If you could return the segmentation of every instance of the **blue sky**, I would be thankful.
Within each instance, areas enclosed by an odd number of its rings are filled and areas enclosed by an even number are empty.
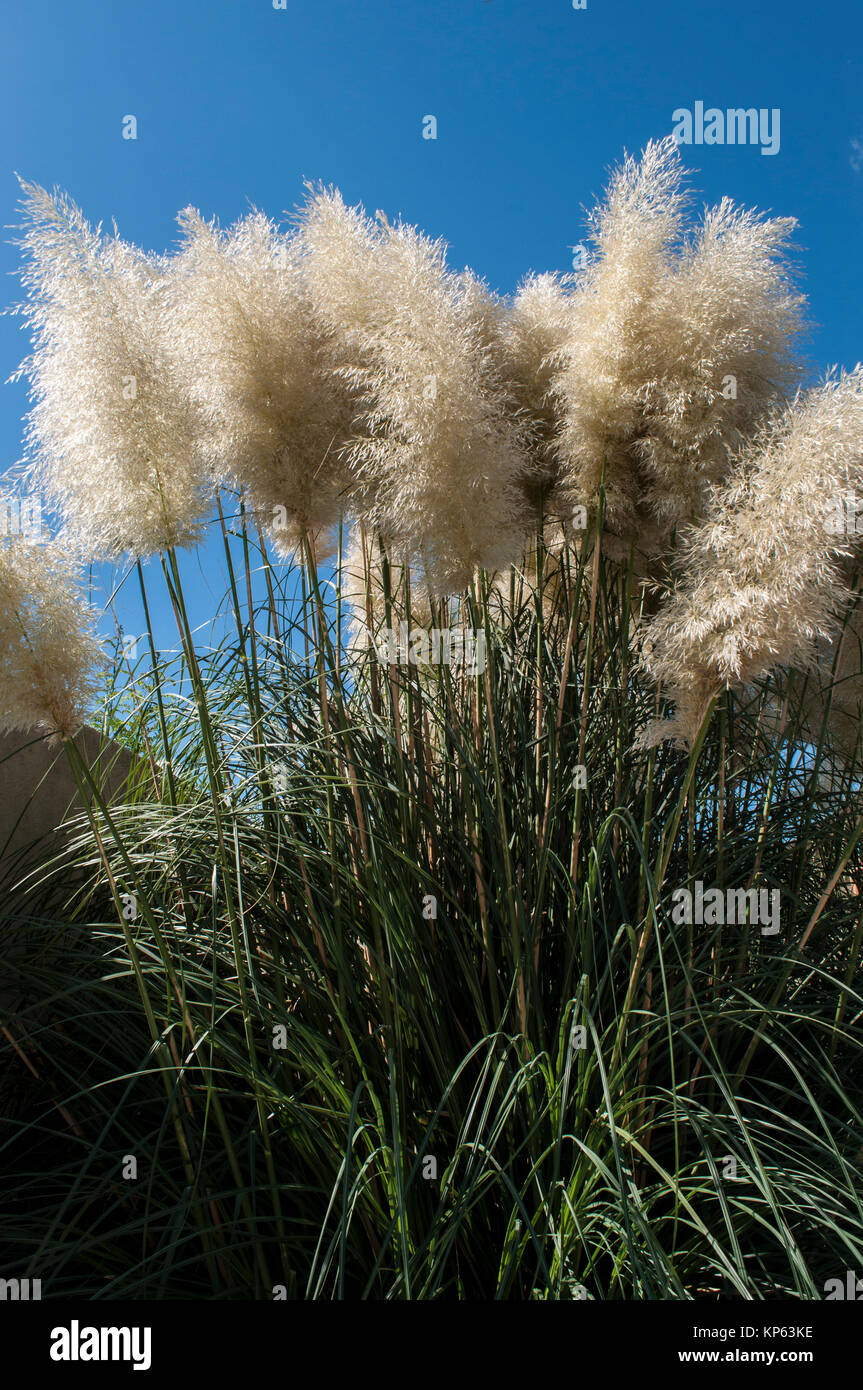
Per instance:
[[[307,178],[337,184],[348,200],[398,215],[449,241],[453,265],[469,264],[498,290],[511,291],[526,270],[570,269],[571,250],[583,235],[583,207],[601,193],[610,165],[671,129],[674,109],[693,106],[780,108],[782,141],[777,155],[762,155],[758,146],[688,146],[683,152],[699,202],[731,198],[800,220],[798,238],[814,329],[808,345],[814,373],[835,362],[852,367],[862,355],[863,112],[860,104],[863,27],[859,0],[836,0],[828,7],[796,0],[726,0],[726,4],[596,0],[575,11],[570,0],[390,0],[290,0],[278,11],[269,0],[147,0],[147,4],[41,0],[5,11],[0,88],[0,221],[14,224],[18,192],[13,170],[34,181],[65,188],[93,221],[117,219],[122,236],[159,251],[173,244],[176,212],[189,203],[227,223],[253,203],[275,216],[297,205]],[[0,386],[0,473],[20,456],[25,393],[21,384]],[[27,348],[16,319],[0,318],[0,378],[5,380]],[[5,233],[0,268],[13,271],[18,257]],[[122,139],[123,117],[137,119],[137,140]],[[423,117],[437,119],[437,140],[422,139]],[[6,277],[3,302],[17,298],[16,281]],[[208,599],[199,578],[197,597],[204,613]]]

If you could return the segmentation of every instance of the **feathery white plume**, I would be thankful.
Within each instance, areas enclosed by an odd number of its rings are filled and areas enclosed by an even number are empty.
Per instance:
[[[74,541],[93,555],[116,558],[128,553],[138,557],[198,541],[207,482],[191,408],[173,376],[167,344],[165,263],[90,227],[67,197],[24,183],[27,228],[21,242],[27,259],[22,276],[30,294],[21,308],[33,331],[33,353],[19,371],[29,376],[34,400],[28,434],[34,479],[58,508]]]
[[[0,543],[0,732],[39,730],[53,734],[74,734],[95,694],[95,677],[101,650],[95,636],[95,617],[87,607],[70,573],[64,551],[54,543],[35,545],[19,538]]]
[[[653,308],[646,378],[641,397],[644,418],[636,451],[644,489],[642,505],[666,539],[675,528],[702,515],[711,485],[723,482],[728,475],[731,455],[757,427],[769,409],[787,397],[800,380],[793,344],[802,326],[801,311],[804,300],[793,288],[786,253],[794,219],[765,219],[726,200],[707,212],[698,233],[689,240],[660,286]]]
[[[550,303],[548,329],[564,335],[551,381],[558,415],[557,437],[564,489],[573,505],[595,506],[604,466],[606,495],[606,552],[623,556],[632,545],[643,557],[663,552],[677,528],[704,515],[710,487],[728,477],[731,456],[775,404],[784,400],[800,379],[793,343],[800,330],[803,299],[794,289],[787,252],[794,219],[764,219],[725,200],[707,213],[697,231],[686,236],[680,152],[671,138],[648,146],[639,162],[628,158],[613,179],[605,203],[591,215],[595,254],[563,305]]]
[[[350,478],[341,458],[353,413],[347,384],[332,371],[325,338],[313,319],[295,243],[264,215],[255,212],[224,232],[205,222],[189,208],[180,218],[186,241],[171,270],[174,335],[178,371],[207,424],[207,447],[215,477],[245,487],[250,504],[280,555],[294,553],[304,527],[316,533],[337,523]]]
[[[474,276],[454,274],[445,267],[443,244],[430,241],[411,227],[374,224],[359,210],[348,208],[337,193],[319,192],[312,196],[299,224],[307,281],[319,318],[336,341],[342,374],[362,395],[362,428],[349,453],[360,487],[358,505],[369,530],[380,532],[394,551],[420,563],[434,592],[449,593],[468,584],[475,566],[508,563],[517,555],[528,520],[518,481],[526,466],[522,438],[511,416],[511,403],[494,356],[495,318],[503,312]]]
[[[590,216],[595,251],[580,277],[572,302],[572,329],[553,383],[561,419],[558,442],[569,503],[589,507],[595,505],[605,468],[606,521],[611,532],[634,536],[639,529],[638,441],[642,422],[645,380],[648,376],[653,305],[671,268],[673,248],[682,235],[684,204],[680,152],[671,137],[648,145],[640,162],[628,157],[613,178],[605,203]]]
[[[778,668],[809,669],[825,661],[824,644],[831,641],[848,598],[849,565],[860,541],[855,532],[835,526],[835,517],[863,496],[863,366],[842,374],[800,398],[763,425],[735,463],[734,479],[717,493],[710,518],[687,535],[682,546],[676,590],[647,628],[643,661],[648,672],[678,704],[676,720],[650,731],[652,742],[672,734],[684,741],[691,740],[708,700],[726,686],[744,686]]]
[[[543,274],[528,276],[520,285],[500,328],[502,364],[513,399],[531,433],[531,465],[524,482],[528,496],[536,508],[541,501],[546,515],[565,505],[558,491],[561,470],[556,438],[560,422],[553,391],[554,378],[564,350],[574,331],[571,286],[573,278]]]

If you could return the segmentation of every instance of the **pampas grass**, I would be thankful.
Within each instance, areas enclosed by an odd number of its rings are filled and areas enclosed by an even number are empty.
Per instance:
[[[595,254],[580,277],[530,276],[511,302],[447,263],[443,244],[314,189],[289,232],[255,212],[225,232],[189,212],[177,255],[154,259],[90,230],[68,202],[31,189],[29,256],[33,463],[80,554],[161,554],[179,653],[156,648],[142,564],[137,564],[150,641],[131,682],[111,674],[97,719],[136,755],[125,796],[107,805],[95,774],[65,739],[84,805],[64,862],[45,868],[66,897],[62,934],[51,919],[22,941],[32,990],[2,1025],[16,1107],[4,1134],[4,1275],[45,1278],[45,1297],[608,1300],[814,1299],[863,1249],[863,1036],[857,535],[828,521],[863,492],[861,368],[797,395],[801,306],[788,261],[791,224],[722,205],[691,227],[678,150],[666,141],[623,163],[592,220]],[[0,548],[0,722],[69,734],[91,694],[97,645],[58,546]],[[229,632],[203,647],[186,606],[177,548],[193,542],[208,508],[219,515]],[[781,897],[780,930],[679,922],[675,893],[696,882]],[[485,662],[407,661],[367,640],[402,622],[481,635]],[[115,396],[126,366],[145,386],[131,412]],[[149,1186],[118,1181],[122,1154],[137,1155]],[[16,890],[0,914],[24,916]]]
[[[315,322],[295,240],[260,213],[250,215],[225,232],[209,224],[189,208],[181,217],[185,243],[171,265],[170,298],[175,371],[206,422],[205,446],[213,480],[244,487],[250,507],[264,527],[278,555],[294,554],[305,528],[320,534],[337,524],[351,480],[342,458],[353,415],[350,389],[331,366],[326,335]]]
[[[43,490],[62,517],[70,542],[88,556],[112,559],[146,556],[175,547],[189,547],[201,539],[207,482],[198,421],[172,368],[165,262],[88,226],[79,209],[63,194],[52,195],[35,185],[25,184],[22,280],[29,293],[21,308],[33,335],[33,352],[18,374],[27,374],[35,401],[28,428],[31,487]]]
[[[816,644],[825,645],[835,636],[852,592],[848,585],[859,540],[855,532],[838,532],[830,526],[836,510],[863,493],[863,368],[856,369],[799,398],[770,421],[741,456],[733,479],[718,495],[710,518],[690,533],[677,559],[678,585],[646,632],[646,668],[678,704],[681,736],[692,739],[709,700],[725,686],[742,687],[779,668],[806,671],[818,665]]]
[[[502,311],[474,277],[454,275],[444,264],[444,248],[406,225],[373,224],[360,210],[347,208],[337,194],[321,191],[311,197],[299,224],[306,274],[316,311],[334,338],[342,374],[362,396],[364,429],[354,440],[349,457],[362,487],[362,511],[369,527],[421,566],[433,591],[440,594],[464,588],[476,566],[508,563],[517,556],[530,520],[517,483],[527,466],[522,437],[508,409],[508,396],[492,351],[492,325]]]
[[[568,299],[569,326],[558,330],[562,342],[548,360],[558,364],[550,387],[558,403],[558,450],[569,501],[595,510],[603,481],[608,542],[621,557],[632,548],[652,556],[667,549],[676,528],[705,514],[710,486],[727,478],[732,452],[800,379],[794,348],[802,327],[802,297],[794,288],[789,249],[794,219],[765,219],[726,200],[706,212],[700,226],[691,232],[686,223],[687,198],[679,149],[670,139],[649,145],[640,161],[628,158],[613,179],[606,200],[591,216],[593,252]],[[545,319],[549,327],[562,320],[561,305],[551,297]]]
[[[85,603],[63,549],[53,544],[35,545],[17,538],[0,541],[0,732],[31,732],[71,735],[78,729],[97,698],[101,650],[95,634],[95,615]]]
[[[55,925],[32,926],[25,942],[29,997],[4,1024],[4,1064],[16,1107],[4,1131],[3,1229],[6,1276],[43,1277],[45,1297],[384,1300],[804,1300],[822,1297],[825,1280],[853,1265],[863,1239],[859,894],[863,869],[847,775],[831,783],[777,751],[763,716],[765,700],[729,693],[691,758],[668,748],[631,752],[656,704],[632,660],[631,597],[618,566],[587,545],[583,557],[540,555],[541,570],[556,569],[557,622],[527,596],[504,616],[481,584],[468,616],[488,633],[489,666],[475,677],[443,666],[382,668],[371,653],[337,652],[338,611],[307,560],[304,602],[293,574],[271,570],[272,587],[233,635],[198,656],[211,733],[191,700],[170,704],[166,743],[157,700],[179,677],[167,656],[139,675],[134,706],[109,700],[104,724],[142,757],[124,797],[80,820],[69,851],[81,889],[70,898],[61,954],[45,950]],[[782,889],[781,936],[766,939],[747,926],[688,928],[674,922],[673,889],[695,878],[735,888],[753,881]],[[232,563],[249,570],[270,562],[238,525]],[[122,1154],[137,1155],[140,1175],[159,1174],[147,1190],[117,1178]],[[223,798],[213,798],[206,746],[225,749]],[[108,883],[135,894],[143,916],[128,925]],[[792,699],[783,736],[802,752],[806,727]],[[273,634],[315,633],[309,652]],[[149,751],[174,780],[149,774]],[[56,867],[58,886],[72,882],[67,862]]]

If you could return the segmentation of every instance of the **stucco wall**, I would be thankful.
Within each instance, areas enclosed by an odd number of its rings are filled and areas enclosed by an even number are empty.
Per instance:
[[[19,735],[0,735],[0,912],[3,896],[37,865],[56,854],[62,846],[62,839],[56,832],[67,814],[79,814],[83,808],[66,754],[60,745],[51,746],[45,739],[24,738]],[[98,772],[103,793],[110,800],[117,796],[125,785],[133,760],[128,752],[110,741],[104,741],[98,731],[85,726],[77,735],[76,743],[89,765]]]

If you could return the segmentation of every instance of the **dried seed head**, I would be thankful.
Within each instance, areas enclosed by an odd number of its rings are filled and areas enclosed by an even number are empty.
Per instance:
[[[65,197],[25,183],[24,281],[29,295],[21,310],[32,326],[33,352],[20,371],[30,377],[33,404],[27,438],[34,482],[58,508],[74,541],[95,557],[145,556],[168,548],[193,545],[201,536],[207,480],[193,411],[173,371],[166,297],[167,279],[165,262],[88,226],[78,209]]]
[[[295,554],[305,528],[316,533],[321,550],[324,530],[336,524],[351,481],[342,457],[353,414],[351,391],[330,360],[327,337],[314,319],[295,242],[264,215],[255,212],[224,232],[189,209],[180,218],[186,241],[171,267],[171,303],[177,370],[204,423],[205,448],[215,479],[244,488],[250,506],[280,555]]]
[[[96,674],[102,653],[95,636],[95,615],[88,609],[70,573],[63,547],[53,543],[34,545],[17,538],[0,543],[0,732],[40,730],[53,734],[72,735],[80,725],[96,691]]]
[[[778,668],[812,669],[819,664],[819,648],[832,641],[849,598],[849,567],[863,537],[831,525],[836,506],[863,495],[863,367],[838,375],[779,411],[758,432],[736,460],[733,480],[716,492],[708,520],[691,530],[681,549],[676,590],[648,627],[643,660],[648,672],[678,704],[677,724],[681,738],[691,738],[696,710],[709,695],[729,686],[744,686]]]
[[[299,223],[307,284],[321,322],[334,340],[343,376],[359,393],[362,403],[360,427],[348,454],[358,482],[357,507],[370,532],[385,534],[396,551],[422,567],[434,592],[448,593],[466,586],[476,566],[509,563],[517,556],[530,519],[518,482],[526,467],[524,445],[494,353],[495,323],[502,311],[488,291],[473,276],[453,274],[444,264],[444,247],[407,226],[373,223],[361,210],[348,208],[337,193],[320,191],[312,195]]]

